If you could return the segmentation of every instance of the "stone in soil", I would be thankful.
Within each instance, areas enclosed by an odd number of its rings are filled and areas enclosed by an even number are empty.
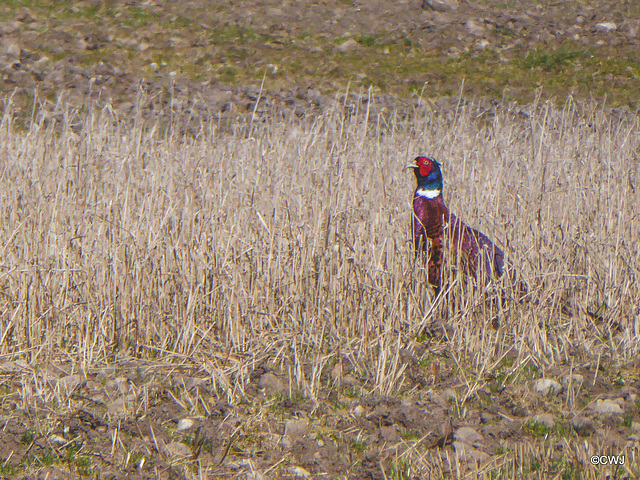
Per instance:
[[[284,383],[277,378],[274,374],[270,373],[266,373],[260,378],[259,387],[264,390],[267,395],[278,395],[284,393],[288,390]]]
[[[536,415],[533,418],[534,421],[549,428],[553,428],[555,425],[555,419],[553,415],[546,413],[542,414]]]
[[[558,395],[562,390],[562,386],[557,382],[553,380],[549,379],[538,379],[534,384],[534,389],[535,391],[544,395]]]
[[[572,425],[577,434],[582,437],[586,437],[592,434],[596,431],[596,427],[594,422],[587,418],[578,416],[573,418]]]
[[[589,408],[595,412],[601,414],[622,414],[625,412],[621,407],[616,401],[608,399],[602,400],[598,399],[595,403],[590,405]]]

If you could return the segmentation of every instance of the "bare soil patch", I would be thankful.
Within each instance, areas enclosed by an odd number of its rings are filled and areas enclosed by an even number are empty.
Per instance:
[[[5,93],[0,130],[3,164],[0,195],[0,478],[490,478],[637,478],[640,433],[637,317],[640,230],[636,221],[640,178],[637,41],[640,14],[635,4],[615,2],[424,2],[186,2],[17,2],[0,5],[0,89]],[[485,292],[450,272],[448,293],[436,302],[425,283],[424,265],[414,257],[408,236],[413,178],[401,168],[418,152],[443,160],[447,203],[470,225],[485,232],[503,248],[530,289],[525,296],[504,282]],[[591,456],[624,455],[624,465],[592,465]]]
[[[594,369],[558,367],[547,374],[564,384],[560,393],[536,392],[532,383],[505,386],[491,379],[469,399],[460,398],[466,385],[447,373],[453,365],[443,359],[439,372],[417,383],[405,382],[401,397],[373,394],[354,378],[336,376],[335,367],[325,369],[320,378],[322,387],[312,399],[282,374],[275,374],[262,367],[254,373],[239,403],[228,403],[212,385],[211,378],[196,367],[175,367],[168,373],[166,367],[132,359],[125,365],[83,375],[65,375],[64,365],[56,366],[55,373],[35,372],[27,365],[6,362],[2,364],[4,388],[11,392],[3,395],[2,430],[3,471],[6,478],[32,478],[25,471],[39,472],[33,477],[64,478],[92,477],[107,478],[189,478],[188,472],[206,471],[210,477],[311,478],[420,478],[427,473],[440,477],[457,476],[457,469],[489,471],[506,462],[528,478],[546,478],[560,474],[569,478],[601,478],[604,467],[593,467],[589,462],[592,441],[599,455],[627,455],[627,469],[613,469],[620,478],[631,478],[637,466],[631,461],[640,424],[637,411],[638,382],[624,387],[610,383],[606,368],[597,380]],[[35,377],[51,390],[64,389],[65,406],[47,402],[21,407],[19,391],[29,379]],[[615,414],[597,414],[594,399],[609,399],[621,409]],[[402,368],[425,358],[404,352]],[[572,412],[565,410],[569,397],[584,408]],[[415,456],[431,460],[416,470]]]
[[[118,106],[122,115],[132,115],[141,90],[151,95],[168,94],[172,103],[163,111],[191,110],[217,117],[234,112],[253,112],[258,95],[299,115],[330,107],[336,92],[373,90],[375,94],[404,98],[457,96],[461,90],[465,98],[482,97],[530,102],[541,88],[543,95],[563,102],[569,94],[581,99],[595,98],[613,105],[637,109],[638,93],[640,10],[630,2],[570,2],[543,4],[531,1],[481,2],[434,1],[360,2],[333,0],[320,3],[267,1],[261,2],[145,2],[127,1],[55,2],[40,0],[36,2],[13,1],[0,7],[0,91],[19,91],[13,102],[29,114],[35,92],[52,100],[63,90],[68,92],[73,103],[79,105],[88,97]]]

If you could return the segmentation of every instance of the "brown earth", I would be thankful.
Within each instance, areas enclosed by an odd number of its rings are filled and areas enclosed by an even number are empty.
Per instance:
[[[185,478],[185,471],[207,468],[210,478],[352,478],[357,479],[424,478],[426,470],[402,472],[402,456],[414,462],[416,451],[433,458],[434,477],[456,475],[455,469],[498,466],[506,451],[527,445],[515,459],[522,464],[524,478],[545,478],[560,474],[565,478],[595,478],[583,437],[599,445],[598,455],[633,455],[640,436],[637,381],[625,388],[621,370],[609,371],[607,367],[590,363],[575,367],[556,367],[545,375],[561,382],[550,384],[504,385],[504,378],[485,378],[485,385],[465,400],[459,397],[464,382],[452,374],[456,364],[444,357],[425,368],[421,363],[432,347],[429,342],[402,351],[400,367],[406,368],[408,383],[402,387],[415,393],[402,398],[365,393],[366,379],[355,379],[349,372],[353,369],[348,360],[323,370],[321,395],[311,399],[299,385],[290,384],[286,375],[263,366],[256,367],[241,403],[233,405],[221,397],[203,368],[184,365],[175,367],[132,360],[102,370],[71,374],[63,365],[51,366],[48,371],[36,371],[22,361],[0,364],[3,386],[0,450],[3,458],[0,478],[76,478],[81,475],[102,478]],[[24,406],[21,394],[33,378],[42,388],[40,399],[64,398],[64,405],[52,400]],[[618,470],[616,478],[635,478],[631,470]],[[572,411],[564,410],[568,401],[585,407]],[[638,365],[628,365],[625,370],[632,372]],[[459,415],[464,402],[464,421]],[[596,470],[595,479],[605,472]],[[195,409],[205,414],[193,416]],[[455,459],[448,464],[441,459]]]
[[[239,404],[229,404],[214,383],[236,379],[212,378],[203,366],[186,363],[172,366],[127,358],[102,369],[73,370],[63,362],[52,362],[49,368],[36,368],[20,361],[0,363],[0,478],[185,478],[185,470],[209,469],[209,478],[419,478],[460,475],[455,469],[487,468],[505,460],[505,445],[513,447],[514,478],[593,477],[638,478],[638,462],[626,469],[595,469],[589,462],[591,442],[604,454],[637,454],[640,436],[637,364],[619,366],[606,359],[585,357],[577,345],[572,365],[543,370],[548,383],[532,381],[540,376],[540,365],[530,365],[532,380],[514,386],[508,382],[513,359],[503,359],[502,375],[488,376],[472,396],[460,398],[468,383],[456,375],[456,363],[441,345],[441,331],[407,343],[398,364],[406,371],[405,397],[370,393],[371,379],[353,377],[349,358],[321,370],[322,393],[315,399],[303,386],[291,382],[287,369],[268,358],[258,364]],[[34,100],[55,103],[57,95],[79,106],[89,99],[114,106],[116,114],[167,122],[177,115],[216,121],[242,116],[280,114],[302,116],[332,107],[350,97],[335,95],[350,86],[361,100],[372,85],[378,111],[409,110],[422,90],[426,96],[456,96],[463,78],[465,95],[486,96],[489,104],[507,89],[512,99],[528,100],[539,85],[553,93],[603,96],[609,87],[619,103],[635,109],[639,90],[636,52],[640,33],[639,10],[635,2],[558,2],[541,5],[533,1],[477,2],[354,2],[348,0],[313,3],[227,2],[211,7],[209,2],[64,2],[56,6],[15,2],[0,7],[0,89],[16,93],[13,100],[27,118]],[[585,69],[584,83],[566,84],[564,80]],[[404,464],[423,464],[422,471],[403,469]],[[302,365],[310,379],[315,365]],[[529,58],[529,68],[517,66]]]
[[[455,96],[462,90],[464,96],[529,101],[538,89],[560,101],[570,94],[585,99],[593,97],[635,109],[640,89],[640,64],[637,52],[640,35],[640,9],[635,2],[535,2],[526,0],[470,2],[453,0],[371,1],[332,0],[312,3],[267,1],[206,2],[127,1],[55,2],[42,0],[34,3],[16,1],[0,6],[0,91],[18,90],[13,102],[29,112],[36,94],[38,101],[53,100],[63,91],[70,102],[82,105],[88,97],[118,106],[119,115],[133,115],[141,93],[154,99],[145,115],[152,118],[181,111],[214,119],[239,113],[259,113],[275,104],[300,116],[333,105],[336,92],[347,90],[363,93],[370,87],[383,106],[394,107],[415,103],[419,95],[430,97]]]

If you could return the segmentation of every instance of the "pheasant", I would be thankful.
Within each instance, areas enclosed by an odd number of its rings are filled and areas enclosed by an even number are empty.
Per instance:
[[[450,264],[455,265],[457,260],[466,273],[486,284],[494,277],[502,276],[504,269],[504,253],[484,234],[467,226],[452,213],[448,209],[442,197],[443,182],[440,162],[419,155],[408,168],[413,168],[418,183],[413,197],[413,224],[414,246],[417,255],[420,251],[427,251],[427,238],[431,244],[431,251],[427,266],[429,283],[434,289],[437,297],[442,287],[442,271],[447,252],[452,252],[453,261],[446,259]]]

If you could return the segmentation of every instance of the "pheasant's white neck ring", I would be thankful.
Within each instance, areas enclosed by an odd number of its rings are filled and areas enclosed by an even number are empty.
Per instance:
[[[432,199],[437,197],[441,194],[441,190],[439,189],[418,188],[416,192],[417,195],[428,199]]]

